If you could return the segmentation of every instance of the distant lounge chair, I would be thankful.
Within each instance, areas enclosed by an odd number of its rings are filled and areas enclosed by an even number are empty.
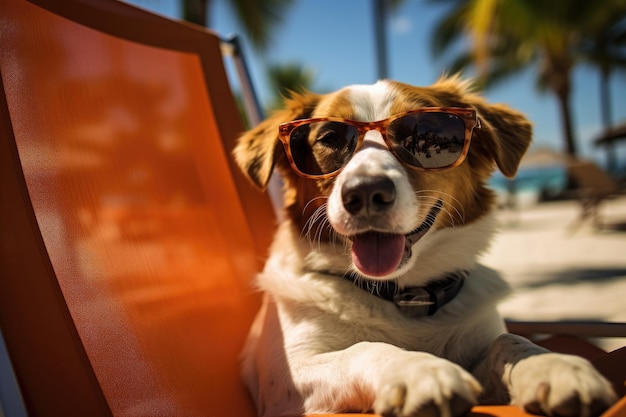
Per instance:
[[[592,224],[596,227],[601,227],[601,222],[599,215],[599,208],[602,202],[616,196],[624,191],[620,184],[615,180],[606,172],[593,162],[582,160],[579,160],[568,163],[568,172],[577,185],[577,196],[582,208],[579,224],[589,218],[592,219]]]

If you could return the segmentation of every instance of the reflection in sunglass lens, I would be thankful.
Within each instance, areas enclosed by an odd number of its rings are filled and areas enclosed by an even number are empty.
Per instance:
[[[462,154],[464,146],[465,130],[465,123],[461,118],[454,114],[442,112],[427,112],[423,113],[417,113],[401,117],[391,122],[387,129],[387,136],[394,148],[394,152],[399,158],[412,165],[425,168],[443,168],[453,165]]]
[[[322,175],[332,173],[344,167],[353,154],[358,142],[358,131],[356,127],[345,123],[323,121],[325,122],[314,122],[299,126],[292,131],[290,138],[290,149],[295,165],[301,172],[311,175]]]

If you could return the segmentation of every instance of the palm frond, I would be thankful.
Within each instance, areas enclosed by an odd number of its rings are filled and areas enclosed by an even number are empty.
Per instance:
[[[242,27],[255,47],[262,51],[269,45],[274,27],[278,26],[286,12],[294,2],[293,0],[232,0],[227,4],[230,4],[233,12],[237,18],[242,23]]]

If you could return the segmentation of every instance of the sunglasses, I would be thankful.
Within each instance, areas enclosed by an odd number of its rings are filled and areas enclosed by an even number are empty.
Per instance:
[[[426,107],[397,115],[383,120],[372,122],[361,122],[340,118],[328,117],[297,120],[279,125],[279,138],[283,144],[291,167],[299,175],[306,178],[327,178],[337,175],[362,145],[366,132],[372,130],[379,131],[391,152],[402,162],[412,168],[420,170],[438,170],[459,166],[464,160],[469,150],[473,129],[481,126],[475,110],[467,108],[441,107]]]

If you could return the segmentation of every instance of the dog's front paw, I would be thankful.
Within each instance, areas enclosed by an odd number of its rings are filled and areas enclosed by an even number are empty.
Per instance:
[[[587,360],[576,356],[553,353],[546,353],[523,359],[513,367],[511,375],[512,386],[511,390],[512,402],[532,413],[550,416],[572,417],[579,416],[583,417],[599,415],[613,404],[617,399],[609,382],[597,372]]]
[[[386,417],[415,416],[436,417],[440,416],[451,417],[464,415],[476,404],[478,396],[482,390],[480,384],[467,372],[460,367],[448,361],[436,358],[415,362],[407,361],[390,368],[384,373],[376,395],[374,409],[376,413]]]

